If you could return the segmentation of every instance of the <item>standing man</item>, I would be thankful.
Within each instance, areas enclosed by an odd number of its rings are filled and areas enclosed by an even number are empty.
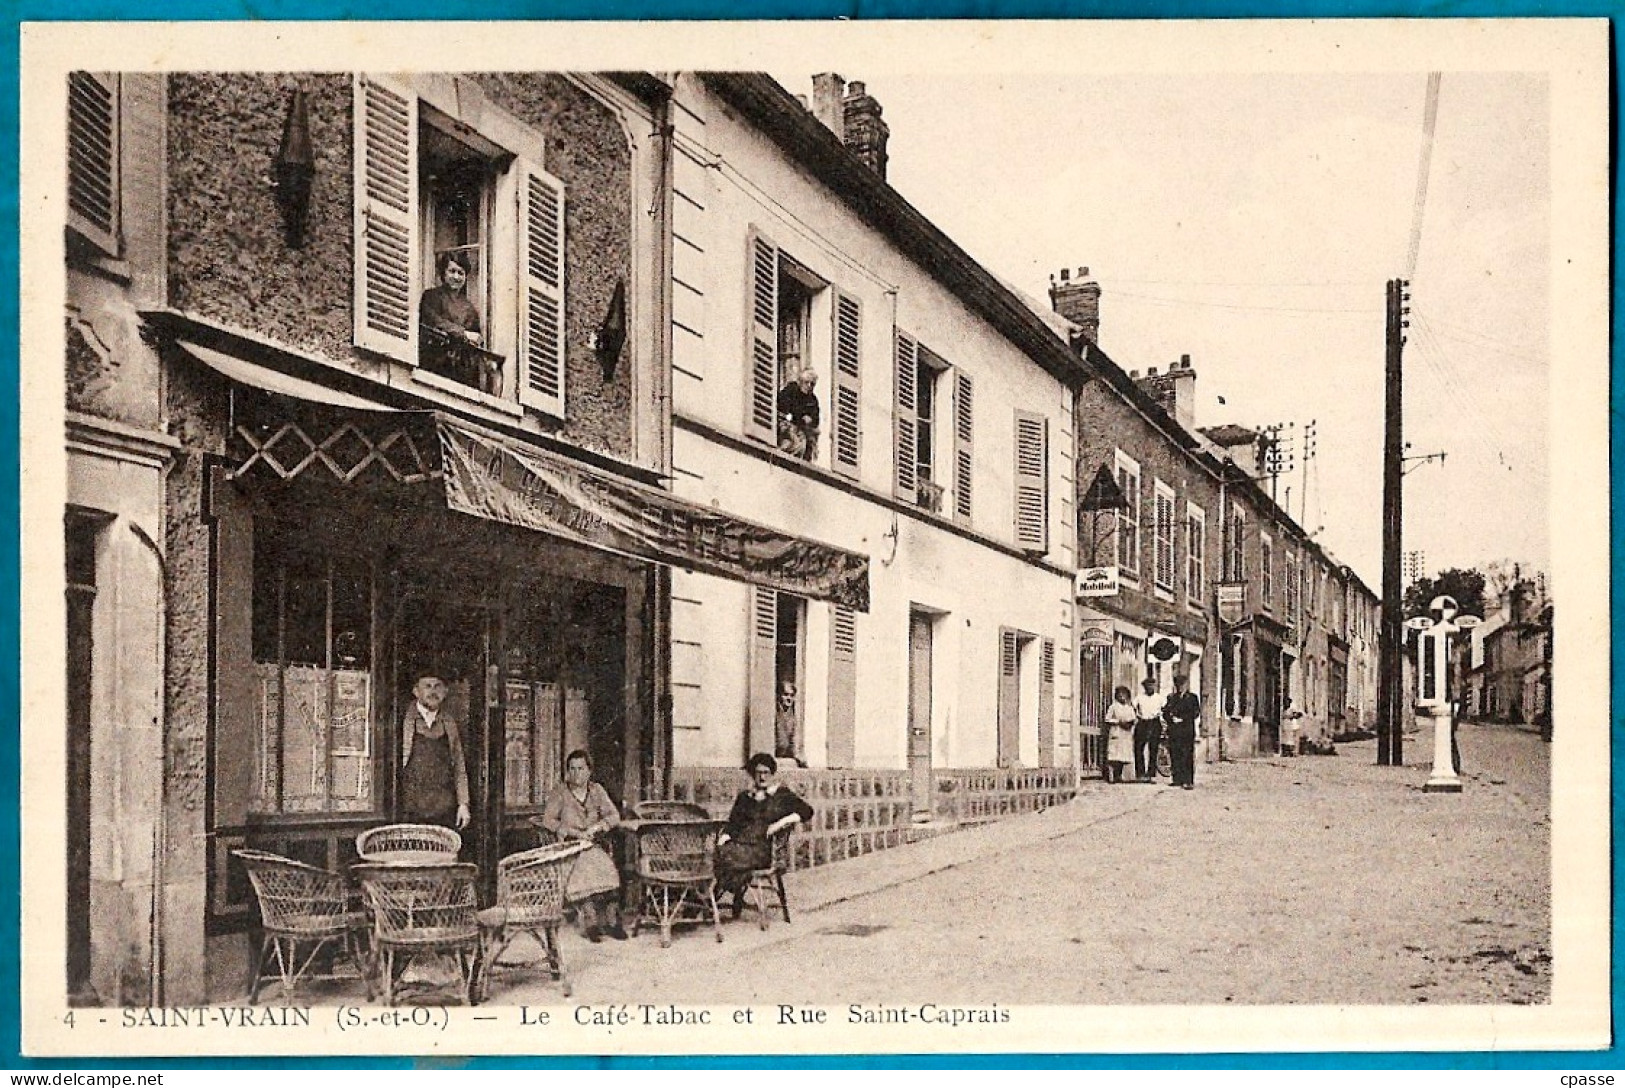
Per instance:
[[[1194,789],[1194,750],[1202,711],[1200,699],[1195,693],[1188,691],[1188,677],[1181,672],[1173,676],[1174,692],[1167,700],[1163,710],[1163,718],[1167,725],[1167,737],[1171,760],[1172,784],[1187,790]]]
[[[781,684],[775,714],[775,747],[774,754],[777,758],[791,760],[799,767],[805,767],[806,763],[801,754],[800,733],[801,716],[797,703],[797,687],[794,682],[785,681]]]
[[[442,707],[448,690],[444,679],[426,670],[417,679],[413,688],[414,702],[404,717],[401,744],[400,809],[402,818],[412,822],[436,824],[462,831],[470,822],[469,782],[459,725]]]
[[[1135,697],[1132,703],[1136,721],[1133,732],[1136,779],[1140,781],[1151,781],[1156,777],[1158,756],[1161,738],[1163,713],[1166,697],[1156,692],[1156,681],[1148,675],[1142,682],[1143,692]]]

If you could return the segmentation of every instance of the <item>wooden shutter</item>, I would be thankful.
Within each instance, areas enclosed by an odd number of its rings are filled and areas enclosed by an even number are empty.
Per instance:
[[[1047,419],[1040,414],[1017,410],[1015,420],[1015,537],[1018,546],[1025,550],[1039,553],[1048,552],[1047,485]]]
[[[564,184],[533,165],[520,162],[523,259],[520,272],[522,315],[519,340],[520,382],[520,403],[563,418],[565,414],[566,342],[565,327],[565,251]]]
[[[898,329],[895,333],[894,360],[894,494],[912,505],[916,500],[917,464],[917,402],[918,343],[910,336]]]
[[[1055,704],[1054,687],[1055,665],[1055,641],[1045,637],[1041,643],[1038,701],[1038,765],[1045,768],[1054,766],[1055,730]]]
[[[745,384],[746,393],[745,430],[748,436],[772,444],[776,442],[777,356],[778,273],[779,250],[771,240],[753,232],[749,244],[749,304],[750,353]]]
[[[118,255],[119,217],[119,84],[117,75],[77,71],[68,75],[68,224],[110,256]]]
[[[973,506],[973,469],[974,465],[973,446],[974,429],[973,422],[973,383],[970,375],[961,370],[954,370],[954,459],[953,474],[954,500],[953,515],[956,522],[969,524],[972,518]]]
[[[355,223],[354,266],[355,296],[354,331],[356,345],[414,365],[417,361],[418,304],[424,286],[420,272],[417,158],[418,103],[415,94],[376,75],[356,75],[354,87],[355,120],[354,191]]]
[[[861,305],[856,298],[837,289],[834,293],[833,318],[833,418],[832,465],[837,474],[854,478],[859,476],[861,441]]]
[[[775,738],[774,720],[776,701],[775,697],[778,595],[775,590],[752,586],[750,601],[751,613],[749,618],[751,634],[748,680],[748,702],[747,755],[757,752],[773,753]]]
[[[1016,631],[1001,628],[999,634],[999,659],[997,713],[997,765],[1001,767],[1013,767],[1019,759],[1019,643]]]
[[[830,647],[828,724],[826,733],[827,763],[830,768],[851,768],[855,763],[856,681],[855,611],[839,606],[831,606],[831,643]]]

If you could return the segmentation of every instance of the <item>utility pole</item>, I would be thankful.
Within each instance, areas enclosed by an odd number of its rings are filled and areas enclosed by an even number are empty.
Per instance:
[[[1386,331],[1384,479],[1383,496],[1383,598],[1378,681],[1378,765],[1403,766],[1403,629],[1401,615],[1403,589],[1401,580],[1403,443],[1402,428],[1403,387],[1402,378],[1402,357],[1408,298],[1408,281],[1395,279],[1387,282]]]

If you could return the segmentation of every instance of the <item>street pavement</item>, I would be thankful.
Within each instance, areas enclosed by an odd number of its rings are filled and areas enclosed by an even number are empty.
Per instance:
[[[1339,745],[1338,754],[1198,766],[1196,790],[1089,780],[1072,803],[789,876],[793,924],[778,918],[762,933],[751,916],[724,922],[721,944],[708,927],[679,930],[671,948],[660,949],[657,934],[595,945],[567,933],[563,950],[574,981],[574,1002],[835,1003],[919,1001],[1018,1004],[1444,1004],[1545,1002],[1550,997],[1549,748],[1530,732],[1504,726],[1462,725],[1463,794],[1424,794],[1432,748],[1428,730],[1406,737],[1405,767],[1377,767],[1373,741]],[[564,1000],[556,985],[516,972],[496,980],[492,1004],[554,1004]]]

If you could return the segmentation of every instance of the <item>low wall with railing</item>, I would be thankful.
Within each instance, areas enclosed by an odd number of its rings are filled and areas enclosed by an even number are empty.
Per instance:
[[[781,770],[778,779],[815,808],[812,822],[792,837],[792,869],[802,869],[901,845],[908,840],[913,823],[907,771],[810,770],[787,768]],[[726,817],[738,792],[749,784],[738,768],[673,768],[666,793],[668,799],[699,804],[719,819]]]
[[[982,823],[1005,816],[1039,811],[1070,800],[1076,792],[1076,772],[1073,768],[1015,769],[941,769],[932,772],[932,807],[929,813],[915,813],[909,772],[901,770],[819,770],[782,768],[778,780],[812,804],[815,814],[811,823],[792,837],[792,869],[803,869],[887,849],[960,825]],[[726,818],[736,795],[749,784],[737,768],[682,767],[671,769],[665,799],[699,804],[717,818]]]
[[[1076,770],[1067,768],[982,768],[933,770],[933,820],[959,824],[980,823],[1016,814],[1037,812],[1068,801],[1076,794]]]

